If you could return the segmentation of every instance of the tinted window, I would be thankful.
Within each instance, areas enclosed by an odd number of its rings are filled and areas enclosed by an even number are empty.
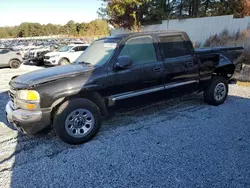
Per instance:
[[[154,46],[153,44],[153,40],[151,36],[144,36],[140,37],[136,37],[128,40],[124,46],[124,47],[121,52],[120,55],[121,56],[127,55],[131,57],[133,61],[133,63],[141,64],[142,63],[148,63],[152,62],[157,61],[157,59]]]
[[[78,46],[72,49],[76,52],[82,51],[85,51],[88,46]]]
[[[72,50],[76,51],[75,52],[79,51],[79,47],[74,47]]]
[[[79,46],[79,51],[85,51],[88,46]]]
[[[188,44],[184,39],[182,36],[166,36],[162,37],[158,37],[160,38],[160,42],[162,46],[165,58],[169,58],[178,57],[188,55],[192,54],[191,53]]]
[[[0,48],[0,54],[5,54],[9,52],[10,51],[6,49],[2,49],[2,51]]]

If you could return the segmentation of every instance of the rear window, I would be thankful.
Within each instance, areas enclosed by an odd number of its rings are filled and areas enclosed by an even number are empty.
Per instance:
[[[191,54],[188,44],[181,35],[178,35],[174,36],[161,36],[159,37],[162,48],[164,53],[165,59],[189,55]]]

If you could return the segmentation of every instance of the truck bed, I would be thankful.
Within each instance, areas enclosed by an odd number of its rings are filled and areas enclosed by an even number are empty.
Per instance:
[[[240,59],[241,59],[243,52],[244,48],[242,47],[213,47],[209,48],[196,48],[195,51],[200,58],[201,59],[207,59],[209,55],[210,59],[211,57],[219,59],[218,58],[219,54],[221,54],[228,58],[232,63],[237,64],[238,64]]]

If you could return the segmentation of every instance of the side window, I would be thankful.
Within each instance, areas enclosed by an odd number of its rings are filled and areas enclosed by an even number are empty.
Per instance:
[[[0,54],[7,54],[9,51],[10,50],[4,49],[1,50],[0,48]]]
[[[181,35],[177,35],[175,36],[165,36],[159,37],[161,45],[162,46],[165,58],[171,58],[183,56],[192,54],[191,53],[188,44]]]
[[[129,56],[132,58],[134,64],[140,64],[153,62],[157,61],[157,59],[154,46],[153,44],[153,40],[151,36],[143,36],[139,37],[136,37],[128,40],[125,44],[120,54],[120,56],[128,55]]]
[[[78,47],[75,47],[71,50],[74,50],[76,53],[78,51]]]
[[[79,51],[85,51],[88,46],[79,46]]]

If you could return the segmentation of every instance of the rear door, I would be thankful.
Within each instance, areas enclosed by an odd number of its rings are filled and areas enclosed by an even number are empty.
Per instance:
[[[132,60],[132,65],[130,68],[123,70],[115,70],[112,65],[109,69],[108,75],[110,80],[110,88],[108,89],[112,95],[116,94],[120,94],[128,92],[138,92],[144,90],[155,92],[162,83],[163,75],[163,65],[158,56],[156,42],[154,37],[150,35],[144,35],[142,36],[136,36],[131,38],[126,41],[119,54],[117,57],[122,56],[130,56]]]
[[[160,44],[161,52],[163,57],[164,75],[164,81],[166,88],[171,88],[184,86],[190,90],[196,89],[198,85],[199,75],[199,70],[198,61],[196,60],[194,51],[190,41],[186,41],[184,37],[180,34],[176,35],[159,35],[158,38]]]

